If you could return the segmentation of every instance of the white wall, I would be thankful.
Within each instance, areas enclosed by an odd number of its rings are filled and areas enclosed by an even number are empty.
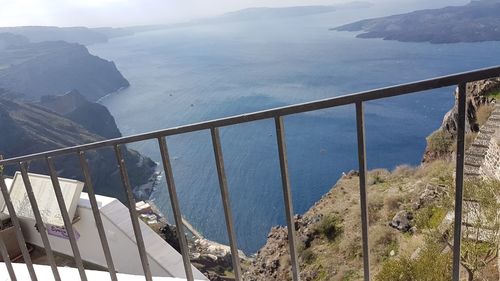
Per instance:
[[[131,223],[128,209],[120,202],[113,198],[98,196],[97,201],[115,267],[117,272],[142,275],[143,271]],[[153,276],[178,277],[184,278],[185,274],[181,255],[139,219],[150,266]],[[80,236],[77,242],[83,260],[102,266],[107,267],[94,219],[86,193],[82,193],[77,209],[77,213],[80,218],[72,227]],[[26,241],[44,248],[41,238],[35,227],[35,219],[21,218],[21,224]],[[49,240],[53,251],[73,256],[69,241],[49,234]],[[208,280],[196,268],[192,267],[195,279]]]

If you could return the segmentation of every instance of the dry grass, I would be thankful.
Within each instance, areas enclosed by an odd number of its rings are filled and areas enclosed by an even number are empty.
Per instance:
[[[480,106],[476,113],[477,122],[479,125],[480,126],[484,125],[488,119],[494,109],[494,106],[490,105]]]
[[[419,167],[399,166],[391,172],[380,169],[369,172],[368,177],[370,184],[367,191],[368,195],[369,223],[369,237],[371,249],[372,270],[374,274],[380,271],[385,261],[392,259],[391,250],[396,257],[403,255],[410,256],[416,249],[423,246],[426,234],[422,231],[418,231],[415,235],[403,234],[387,225],[398,210],[412,210],[415,200],[423,191],[428,183],[439,184],[453,184],[452,172],[454,171],[454,164],[443,160],[439,160]],[[309,249],[314,255],[306,254],[307,258],[301,257],[301,270],[307,272],[313,272],[314,280],[362,280],[362,252],[361,225],[359,199],[359,177],[343,178],[343,179],[313,207],[304,216],[313,217],[320,214],[326,217],[333,214],[342,218],[342,234],[332,242],[320,235],[318,239],[313,240]]]
[[[427,144],[428,150],[434,153],[438,156],[446,155],[447,154],[453,151],[453,147],[454,139],[452,135],[448,132],[443,130],[437,130],[427,137]]]

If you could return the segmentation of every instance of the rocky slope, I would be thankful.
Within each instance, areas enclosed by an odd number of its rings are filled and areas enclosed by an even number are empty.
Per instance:
[[[450,224],[445,224],[449,213],[453,208],[453,162],[437,160],[416,168],[401,166],[391,172],[384,170],[374,170],[369,173],[368,199],[370,255],[371,270],[374,280],[382,281],[419,280],[451,280],[451,258],[449,246],[443,241],[448,236]],[[349,173],[338,181],[336,185],[302,216],[296,216],[295,226],[298,238],[300,280],[343,281],[363,280],[363,270],[359,194],[359,178],[356,173]],[[253,261],[245,267],[244,280],[250,281],[291,280],[290,262],[286,227],[274,227],[269,233],[267,243],[256,255]],[[495,262],[486,265],[478,275],[484,278],[479,280],[499,280],[498,271]],[[500,182],[495,182],[496,195],[500,194]],[[399,274],[408,273],[420,276],[411,275],[404,277]],[[468,276],[464,271],[463,276]]]
[[[341,31],[362,32],[356,36],[362,38],[382,38],[386,40],[395,40],[407,42],[453,43],[460,42],[500,41],[500,17],[497,16],[500,11],[500,0],[477,0],[463,6],[455,6],[429,10],[422,10],[400,15],[364,20],[333,28],[333,30]]]
[[[392,171],[374,170],[368,173],[368,205],[370,262],[373,279],[381,281],[402,280],[451,280],[450,230],[453,217],[454,183],[454,164],[451,150],[446,154],[430,158],[418,167],[401,166]],[[357,172],[351,171],[343,176],[332,189],[304,214],[295,216],[295,227],[298,239],[298,252],[301,280],[363,280],[363,270],[359,192],[359,177]],[[491,128],[496,129],[495,157],[484,157],[487,168],[500,174],[500,153],[498,149],[500,142],[500,123],[498,106],[494,111],[486,110],[494,97],[498,97],[499,78],[469,84],[468,90],[468,136],[474,135],[483,122],[487,124],[481,127],[480,139],[483,131],[492,137]],[[244,281],[292,280],[286,227],[278,226],[271,229],[267,242],[249,263],[245,264]],[[482,181],[475,176],[465,182],[465,198],[473,202],[481,202],[477,193],[483,187],[495,195],[486,197],[493,198],[500,196],[500,181],[485,176]],[[495,259],[478,267],[473,280],[499,280],[500,276]],[[443,127],[439,129],[453,138],[456,109],[452,109],[443,122]],[[481,251],[474,253],[471,249],[485,246],[484,242],[471,239],[462,239],[472,257],[484,255]],[[470,272],[462,266],[462,276],[468,276]],[[500,207],[498,201],[493,201],[495,211]],[[490,245],[498,245],[500,237]],[[488,220],[487,227],[491,227],[492,222]]]
[[[121,88],[129,86],[128,82],[117,69],[114,63],[90,54],[85,46],[74,43],[69,43],[61,41],[30,43],[18,35],[4,34],[0,36],[0,87],[8,90],[12,93],[17,93],[17,98],[22,98],[28,100],[38,100],[41,96],[50,95],[60,95],[74,89],[78,90],[81,94],[91,101],[95,101],[105,95],[116,91]]]
[[[0,131],[4,132],[0,141],[0,153],[7,157],[12,157],[103,140],[104,137],[95,133],[101,129],[87,129],[83,126],[42,106],[24,102],[14,101],[0,97]],[[125,197],[116,162],[113,149],[104,149],[87,154],[96,191],[99,194],[115,197],[123,201]],[[130,149],[124,149],[124,156],[128,169],[131,182],[134,187],[147,183],[151,176],[155,171],[156,164],[151,160]],[[57,157],[56,165],[61,176],[71,178],[82,179],[78,158],[74,156]],[[37,173],[47,173],[45,163],[40,161],[30,163],[30,171]],[[8,166],[5,170],[8,175],[13,173],[18,167]],[[108,119],[113,117],[109,116],[103,116]],[[82,105],[89,106],[88,102]],[[114,124],[115,133],[117,130]],[[101,105],[93,105],[97,107]]]

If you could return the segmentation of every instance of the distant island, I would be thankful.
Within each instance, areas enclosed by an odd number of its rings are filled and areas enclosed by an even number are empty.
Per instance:
[[[333,5],[327,5],[323,6],[319,5],[303,6],[279,7],[257,7],[244,9],[232,12],[229,12],[214,18],[200,20],[199,23],[223,22],[232,21],[258,20],[269,19],[274,19],[295,17],[326,13],[348,9],[358,9],[371,7],[373,5],[369,2],[357,1]]]
[[[274,19],[278,19],[305,16],[350,9],[359,9],[371,7],[373,3],[362,1],[353,1],[345,3],[332,5],[314,5],[283,7],[257,7],[244,9],[225,13],[220,15],[184,22],[166,24],[144,25],[121,27],[100,27],[92,28],[81,26],[68,27],[48,26],[26,26],[0,27],[0,34],[9,34],[18,35],[28,39],[32,43],[36,43],[52,41],[64,41],[70,43],[77,43],[83,45],[90,45],[94,44],[105,43],[114,38],[134,35],[137,33],[205,24],[212,24],[242,21]],[[0,50],[2,46],[2,42],[0,42]]]
[[[435,9],[421,10],[409,13],[379,18],[363,20],[333,28],[331,30],[341,31],[362,32],[356,36],[359,38],[382,38],[385,40],[395,40],[405,42],[428,42],[437,44],[444,43],[472,42],[495,41],[500,41],[500,0],[478,0],[463,6],[452,6],[439,9]]]

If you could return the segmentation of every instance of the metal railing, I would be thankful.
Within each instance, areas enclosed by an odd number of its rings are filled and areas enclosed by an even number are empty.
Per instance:
[[[79,158],[92,209],[111,279],[116,280],[116,272],[98,209],[85,152],[106,147],[113,147],[119,167],[123,186],[126,193],[130,215],[145,278],[149,281],[152,277],[135,207],[135,202],[121,150],[122,145],[135,142],[156,139],[158,142],[174,217],[187,281],[194,279],[190,262],[187,241],[182,229],[182,217],[167,145],[166,137],[195,131],[210,130],[231,252],[235,279],[240,281],[242,276],[225,171],[219,132],[220,127],[267,119],[274,119],[277,138],[277,143],[288,232],[293,281],[299,281],[299,271],[291,191],[288,168],[284,121],[283,116],[313,111],[345,105],[354,104],[356,109],[361,217],[364,280],[370,280],[370,268],[368,230],[368,218],[366,180],[367,171],[365,145],[364,102],[451,86],[458,85],[458,126],[456,168],[456,180],[453,257],[453,281],[459,280],[464,159],[464,146],[466,107],[466,83],[500,76],[500,66],[446,76],[342,96],[288,106],[225,118],[124,137],[2,160],[0,165],[19,165],[28,196],[55,279],[61,280],[55,264],[47,233],[40,215],[27,172],[26,163],[33,160],[45,160],[47,165],[57,199],[69,237],[76,264],[82,280],[87,280],[72,227],[61,192],[54,162],[54,157],[76,154]],[[24,259],[32,280],[37,280],[21,229],[4,180],[0,176],[0,187],[15,228]],[[16,279],[4,244],[0,242],[0,248],[12,281]]]

